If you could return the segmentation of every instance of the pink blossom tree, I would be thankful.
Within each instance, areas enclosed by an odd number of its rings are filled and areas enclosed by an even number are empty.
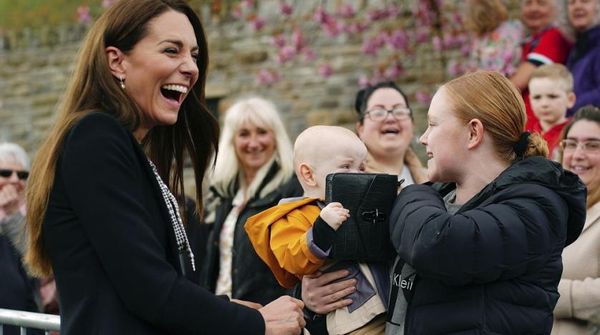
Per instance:
[[[327,78],[335,74],[337,69],[326,56],[320,55],[318,46],[314,43],[319,35],[335,43],[343,44],[348,41],[360,41],[360,52],[376,64],[370,71],[358,73],[357,83],[361,86],[371,85],[384,80],[401,80],[407,66],[416,56],[417,49],[429,46],[434,52],[438,53],[442,68],[446,70],[443,77],[455,76],[463,71],[459,62],[449,60],[448,53],[467,52],[468,41],[456,1],[446,0],[364,1],[338,1],[331,3],[323,1],[317,2],[309,9],[289,0],[279,0],[277,12],[270,16],[261,16],[260,3],[252,0],[241,0],[233,3],[231,13],[232,19],[244,21],[255,33],[264,35],[271,25],[284,26],[284,30],[273,30],[269,61],[265,61],[265,69],[258,70],[256,82],[261,85],[269,86],[277,84],[278,80],[285,78],[285,65],[297,62],[307,62],[315,65],[315,74]],[[419,92],[420,101],[432,95],[428,92]]]

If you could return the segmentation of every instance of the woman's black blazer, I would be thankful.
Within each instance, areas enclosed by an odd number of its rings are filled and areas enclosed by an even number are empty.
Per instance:
[[[91,113],[76,123],[65,138],[43,226],[43,242],[52,262],[59,293],[61,314],[61,335],[95,334],[241,334],[264,334],[264,322],[259,312],[219,298],[183,277],[176,252],[174,235],[167,210],[154,175],[140,146],[130,132],[108,113]]]

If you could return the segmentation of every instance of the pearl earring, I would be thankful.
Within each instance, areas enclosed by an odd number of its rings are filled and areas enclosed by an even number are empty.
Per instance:
[[[120,86],[124,91],[125,89],[125,84],[124,79],[123,77],[119,77],[119,82]]]

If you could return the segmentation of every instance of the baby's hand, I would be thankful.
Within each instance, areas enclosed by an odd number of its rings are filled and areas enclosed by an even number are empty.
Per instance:
[[[350,215],[349,210],[344,208],[339,202],[332,202],[323,208],[320,213],[320,217],[331,227],[336,230],[341,226],[343,222],[345,222]]]

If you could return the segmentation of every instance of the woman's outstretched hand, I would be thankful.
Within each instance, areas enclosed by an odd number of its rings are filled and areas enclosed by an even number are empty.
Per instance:
[[[287,296],[283,296],[257,310],[262,314],[265,324],[265,335],[300,335],[305,324],[303,313],[304,303],[297,299]]]

